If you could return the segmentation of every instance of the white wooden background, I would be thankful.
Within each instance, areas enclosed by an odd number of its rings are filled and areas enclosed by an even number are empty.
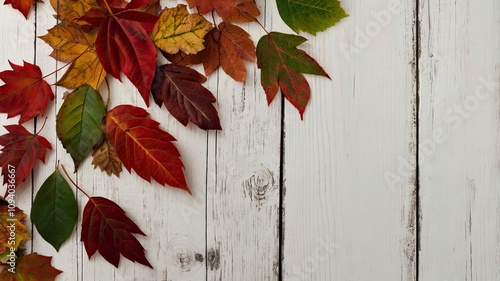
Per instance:
[[[236,83],[221,71],[213,75],[205,85],[216,94],[223,131],[206,133],[191,125],[185,128],[154,104],[147,110],[177,139],[193,196],[179,190],[146,183],[136,175],[124,172],[119,179],[108,177],[92,167],[90,158],[83,163],[74,178],[89,194],[104,196],[119,203],[148,236],[139,237],[155,270],[122,259],[117,270],[97,254],[89,260],[81,243],[79,226],[58,253],[34,231],[28,250],[53,256],[53,264],[64,272],[57,280],[328,280],[342,281],[373,280],[427,280],[431,281],[500,280],[500,1],[496,0],[400,0],[342,1],[349,16],[333,28],[314,37],[305,35],[310,41],[302,46],[325,67],[332,80],[307,75],[313,95],[303,122],[293,107],[277,98],[268,108],[259,80],[260,73],[255,64],[248,63],[247,83]],[[61,66],[48,56],[52,49],[38,38],[56,23],[51,5],[39,3],[26,20],[9,6],[0,6],[0,70],[8,69],[8,63],[36,62],[46,74]],[[47,113],[47,125],[41,133],[55,146],[44,165],[37,165],[34,175],[17,190],[18,206],[28,213],[33,196],[59,160],[72,171],[72,161],[55,137],[55,116],[65,89],[55,88],[57,99]],[[131,83],[112,81],[111,106],[130,103],[146,106]],[[292,33],[278,15],[275,1],[257,0],[262,15],[258,19],[270,30]],[[244,24],[255,42],[265,33],[257,24]],[[0,123],[9,124],[18,121],[1,115]],[[180,1],[168,0],[161,3],[172,8]],[[78,193],[79,206],[83,209],[86,199]],[[39,122],[26,124],[32,128],[41,128]]]

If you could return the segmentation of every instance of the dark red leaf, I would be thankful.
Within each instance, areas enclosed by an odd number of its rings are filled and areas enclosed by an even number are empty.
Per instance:
[[[8,113],[8,118],[12,117],[16,115],[20,115],[19,124],[23,123],[33,118],[38,115],[42,115],[45,111],[49,101],[54,99],[53,91],[47,82],[43,80],[41,71],[38,66],[25,62],[23,66],[17,65],[9,62],[13,70],[8,70],[0,72],[0,78],[5,84],[0,87],[0,113]]]
[[[106,118],[106,131],[107,137],[114,148],[123,164],[129,172],[134,169],[138,175],[149,182],[152,178],[162,185],[168,184],[168,185],[185,190],[191,194],[186,182],[183,172],[183,164],[180,158],[180,153],[172,142],[176,139],[158,127],[159,123],[149,118],[149,114],[144,109],[129,105],[122,105],[114,108],[107,113]]]
[[[155,101],[160,107],[164,104],[171,114],[181,123],[186,126],[189,120],[202,129],[213,129],[220,130],[221,127],[217,111],[213,105],[216,100],[212,93],[205,88],[200,84],[206,80],[206,78],[193,69],[187,67],[169,64],[158,67],[156,74],[151,90]]]
[[[89,258],[97,251],[109,262],[116,267],[118,267],[120,258],[120,254],[131,261],[140,263],[151,268],[153,268],[145,256],[144,249],[138,240],[133,234],[145,235],[139,228],[130,218],[126,216],[125,211],[115,203],[103,197],[91,197],[85,207],[83,212],[81,238]]]
[[[4,146],[1,150],[0,159],[0,165],[2,168],[2,173],[4,180],[4,184],[12,183],[9,180],[9,168],[14,167],[15,181],[15,186],[19,185],[29,175],[37,160],[45,161],[46,149],[52,150],[52,148],[49,142],[43,137],[29,132],[22,125],[9,125],[4,127],[7,129],[8,133],[0,136],[0,145]]]

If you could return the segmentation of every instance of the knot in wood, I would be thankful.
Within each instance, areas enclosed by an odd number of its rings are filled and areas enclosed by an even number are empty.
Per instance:
[[[255,200],[261,202],[266,200],[270,191],[275,187],[275,182],[273,174],[268,168],[264,168],[254,173],[249,179],[244,181],[244,185],[245,193],[249,196],[252,201]]]

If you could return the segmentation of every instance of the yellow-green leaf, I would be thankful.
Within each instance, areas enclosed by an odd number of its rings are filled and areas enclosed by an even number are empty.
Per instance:
[[[151,37],[155,45],[162,50],[170,54],[174,54],[180,51],[182,51],[187,54],[194,54],[204,49],[204,45],[203,44],[205,35],[213,28],[212,24],[205,19],[201,14],[189,14],[186,5],[179,4],[176,8],[167,8],[163,10],[151,34]]]

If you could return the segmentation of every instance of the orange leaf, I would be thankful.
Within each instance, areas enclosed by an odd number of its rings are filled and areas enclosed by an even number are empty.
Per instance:
[[[10,251],[11,248],[15,249],[16,252],[19,247],[21,242],[30,239],[30,235],[23,221],[27,216],[23,211],[16,207],[13,211],[8,208],[8,205],[0,205],[0,223],[2,227],[0,227],[0,256],[6,251]],[[10,240],[11,234],[11,230],[14,230],[15,236],[15,240]],[[9,196],[7,196],[6,200],[10,200]],[[15,227],[9,227],[13,223]],[[6,260],[1,260],[1,262],[6,262]]]
[[[52,257],[45,256],[35,253],[31,253],[31,254],[24,256],[18,260],[15,269],[15,273],[8,272],[10,267],[5,267],[0,274],[0,280],[5,281],[54,281],[57,275],[63,272],[51,266],[51,261]]]
[[[256,50],[252,40],[247,32],[238,26],[229,23],[221,22],[218,27],[211,30],[205,37],[205,49],[199,53],[192,55],[188,55],[184,53],[180,53],[173,55],[165,54],[166,58],[173,63],[183,66],[202,62],[204,66],[205,75],[210,76],[220,65],[224,71],[236,81],[243,82],[246,78],[246,69],[244,60],[250,61],[254,61],[256,57]]]
[[[57,17],[62,20],[66,20],[70,22],[77,21],[81,17],[93,6],[97,5],[95,0],[49,0],[54,10],[57,11]]]
[[[166,132],[158,128],[159,123],[149,118],[149,114],[144,109],[129,105],[122,105],[114,108],[107,113],[106,118],[106,133],[111,145],[115,148],[118,155],[123,164],[129,172],[134,169],[139,176],[149,182],[152,178],[162,185],[168,185],[185,190],[191,194],[186,182],[183,172],[183,164],[180,158],[180,154],[172,142],[176,139]]]
[[[188,4],[192,8],[196,6],[198,10],[201,14],[205,14],[211,12],[214,8],[218,15],[221,16],[224,21],[229,22],[249,22],[254,21],[256,17],[260,14],[260,12],[256,5],[254,0],[187,0]]]
[[[97,31],[86,33],[81,30],[79,26],[65,20],[50,29],[46,35],[39,37],[54,49],[50,56],[56,59],[65,62],[73,62],[61,79],[56,83],[67,88],[78,88],[84,85],[89,85],[97,89],[103,81],[106,75],[102,65],[99,60],[95,48],[95,43]]]
[[[13,8],[19,10],[24,16],[27,19],[29,11],[34,4],[35,2],[35,0],[6,0],[4,4],[4,5],[11,4]]]

